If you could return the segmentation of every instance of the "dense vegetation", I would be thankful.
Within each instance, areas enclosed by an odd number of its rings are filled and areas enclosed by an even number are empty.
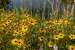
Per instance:
[[[74,49],[75,50],[75,42],[74,44],[75,40],[75,17],[73,17],[73,16],[69,14],[69,16],[67,13],[62,16],[59,18],[56,14],[51,17],[47,19],[42,18],[44,17],[38,16],[33,16],[25,10],[21,10],[17,11],[18,10],[13,10],[12,12],[8,11],[0,10],[0,50],[36,50],[40,49],[47,50],[53,50],[53,49],[55,45],[57,46],[59,50],[70,50]]]
[[[36,13],[34,12],[34,13],[30,10],[26,9],[22,9],[16,10],[18,9],[14,9],[11,11],[7,11],[3,9],[0,9],[0,50],[52,50],[56,49],[61,50],[75,50],[75,18],[73,14],[71,13],[66,9],[62,15],[59,13],[55,11],[50,12],[52,13],[48,12],[49,13],[45,15],[48,15],[48,18],[45,18],[45,16],[42,11],[40,14],[40,12]],[[0,2],[2,8],[3,7],[9,2],[5,2],[9,0],[3,0],[1,1],[5,4],[1,4]],[[67,2],[67,0],[62,0],[62,3],[64,3],[64,5],[66,5],[70,2]],[[64,6],[65,7],[67,8],[68,7]],[[35,13],[35,15],[33,14]]]

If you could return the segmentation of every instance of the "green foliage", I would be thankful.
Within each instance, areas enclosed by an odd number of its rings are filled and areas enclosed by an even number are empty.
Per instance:
[[[9,0],[0,0],[0,8],[4,8],[9,2]]]

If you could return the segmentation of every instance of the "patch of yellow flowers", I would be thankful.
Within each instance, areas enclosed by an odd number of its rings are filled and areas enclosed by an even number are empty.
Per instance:
[[[54,43],[51,41],[48,42],[48,47],[53,47]]]
[[[12,45],[16,45],[21,46],[24,44],[24,40],[20,39],[17,39],[15,38],[11,40]]]
[[[59,33],[54,35],[53,34],[53,39],[57,40],[62,39],[63,39],[65,35],[63,34],[65,33]]]
[[[23,26],[20,26],[19,30],[14,30],[14,35],[13,33],[14,37],[16,35],[25,35],[26,34],[28,30],[28,26],[21,25]]]
[[[50,25],[48,26],[53,25],[65,25],[70,24],[71,21],[68,19],[63,19],[65,18],[61,19],[51,19],[44,22],[45,24],[46,25]]]
[[[68,35],[71,40],[75,40],[75,35],[74,34],[70,34]]]
[[[75,50],[75,45],[69,45],[68,48],[68,50]]]
[[[11,34],[11,37],[14,39],[8,38],[11,39],[10,42],[12,45],[19,46],[24,46],[26,41],[26,43],[30,42],[29,45],[33,48],[35,47],[33,45],[35,44],[36,46],[36,44],[40,46],[40,47],[43,46],[44,48],[44,43],[46,42],[47,46],[47,47],[52,48],[53,47],[55,43],[53,42],[58,41],[58,42],[67,38],[64,38],[67,36],[70,41],[75,40],[75,34],[70,33],[71,34],[68,34],[69,32],[68,33],[67,28],[71,27],[73,27],[68,25],[72,24],[71,23],[71,20],[68,18],[55,19],[51,19],[45,20],[42,21],[42,19],[39,21],[34,17],[31,15],[27,13],[20,14],[13,12],[11,13],[7,12],[3,12],[0,16],[4,16],[0,18],[0,33],[5,33],[1,36],[5,37],[6,34]],[[75,50],[75,46],[74,45],[70,45],[67,49],[71,50]],[[63,28],[60,28],[60,26],[63,26]],[[57,31],[57,33],[54,33],[54,31]],[[1,40],[3,38],[1,37],[0,37]],[[66,27],[67,26],[68,26],[70,26],[69,27]],[[69,31],[71,32],[73,30]],[[41,44],[42,42],[43,44]],[[67,32],[67,35],[66,33]],[[51,41],[52,40],[54,41]]]

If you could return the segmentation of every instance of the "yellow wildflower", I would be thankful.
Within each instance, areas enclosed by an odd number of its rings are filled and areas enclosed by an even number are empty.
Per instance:
[[[57,35],[53,35],[53,39],[55,40],[59,40],[59,36]]]
[[[50,20],[49,21],[45,21],[45,24],[49,25],[53,22]]]
[[[71,40],[74,39],[75,39],[75,35],[74,34],[70,34],[69,37]]]
[[[58,25],[62,24],[63,22],[63,20],[61,19],[58,20]]]
[[[63,22],[63,24],[70,24],[70,21],[68,19],[64,19]]]
[[[14,30],[13,36],[17,36],[20,35],[21,32],[20,32],[16,30]]]
[[[57,25],[58,23],[58,21],[57,20],[53,20],[53,24]]]
[[[75,46],[73,45],[71,45],[67,48],[70,50],[75,50]]]
[[[22,39],[19,39],[17,42],[18,47],[19,46],[22,46],[24,43]]]
[[[22,27],[22,32],[24,32],[22,33],[27,32],[28,28],[28,26],[24,25],[20,26]]]
[[[46,30],[42,28],[41,28],[37,31],[41,33],[47,32],[46,31]]]
[[[11,42],[13,45],[17,45],[17,40],[19,39],[14,38],[16,39],[12,39]]]
[[[0,30],[4,30],[4,27],[2,26],[0,26]]]
[[[12,38],[11,42],[13,45],[22,46],[24,43],[22,39],[15,39],[17,38],[13,39]]]
[[[60,39],[64,38],[64,34],[63,33],[59,33],[58,36]]]
[[[24,32],[21,32],[18,34],[22,36],[25,35],[27,34]]]
[[[24,14],[21,15],[28,18],[29,17],[33,17],[31,15],[26,13],[27,14],[24,13]]]
[[[60,32],[58,32],[52,37],[56,40],[58,40],[64,38],[64,33]]]
[[[48,47],[53,47],[53,42],[51,41],[48,42]]]
[[[35,25],[37,24],[37,20],[33,19],[30,19],[29,24],[34,26]]]
[[[45,21],[45,24],[48,24],[49,22],[50,21]]]
[[[39,37],[38,38],[39,41],[43,41],[44,36],[43,38],[43,36]]]
[[[26,34],[26,33],[21,31],[17,31],[15,30],[13,34],[13,36],[19,36],[17,35],[21,36]]]
[[[4,26],[6,27],[7,26],[11,23],[11,20],[8,20],[4,22],[3,25]]]

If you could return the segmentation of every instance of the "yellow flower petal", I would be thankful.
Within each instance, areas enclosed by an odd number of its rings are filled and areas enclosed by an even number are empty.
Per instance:
[[[17,40],[19,39],[12,39],[11,42],[13,45],[17,45]]]
[[[53,42],[51,41],[48,42],[48,47],[53,47]]]

